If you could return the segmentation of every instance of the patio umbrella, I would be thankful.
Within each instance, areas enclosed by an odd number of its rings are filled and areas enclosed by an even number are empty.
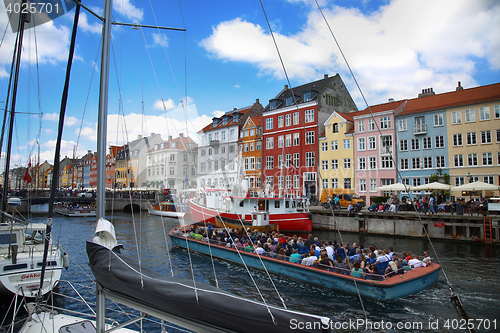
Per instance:
[[[394,183],[396,184],[385,185],[375,188],[376,191],[408,191],[412,189],[411,186],[403,184],[404,183]]]
[[[451,187],[451,185],[441,183],[437,182],[433,182],[433,183],[424,184],[419,186],[413,187],[410,189],[414,191],[431,190],[449,190]]]
[[[459,186],[453,187],[452,186],[451,190],[470,191],[482,191],[484,190],[489,191],[498,190],[500,186],[478,181],[476,181],[476,182],[464,184]]]

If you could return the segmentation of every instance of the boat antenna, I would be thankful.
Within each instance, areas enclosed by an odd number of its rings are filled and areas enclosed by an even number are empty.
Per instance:
[[[69,84],[71,70],[74,53],[77,28],[79,19],[80,5],[77,3],[75,10],[74,22],[72,32],[70,47],[68,57],[65,80],[60,109],[58,129],[58,133],[54,155],[54,159],[53,174],[50,192],[49,206],[47,218],[47,223],[45,235],[44,249],[40,281],[40,287],[38,295],[38,299],[42,297],[42,290],[44,279],[49,245],[50,241],[55,198],[55,194],[59,181],[59,175],[60,153],[62,138],[63,128],[68,96]]]
[[[442,268],[443,275],[447,283],[448,287],[450,291],[450,299],[452,304],[455,308],[460,318],[467,321],[469,317],[464,309],[461,301],[458,294],[454,291],[450,281],[448,278],[443,265],[437,253],[428,233],[427,229],[423,227],[424,232],[430,244],[439,263]],[[326,18],[317,0],[315,2],[331,34],[344,60],[355,83],[370,113],[373,120],[374,116],[370,107],[347,60]],[[400,171],[393,156],[392,151],[389,151],[392,162],[395,166],[398,176],[402,179]],[[412,205],[417,214],[420,223],[424,226],[422,219],[420,214],[414,205]],[[376,121],[375,124],[380,135],[382,136],[382,133]],[[469,332],[474,332],[474,330],[466,326],[466,330]],[[407,191],[411,200],[411,195],[409,190],[408,188],[405,190]]]

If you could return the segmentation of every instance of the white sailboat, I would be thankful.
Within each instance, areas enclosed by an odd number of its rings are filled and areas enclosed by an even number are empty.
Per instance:
[[[212,286],[185,279],[166,277],[123,256],[119,253],[113,225],[104,218],[105,198],[106,126],[107,118],[109,63],[111,28],[112,0],[104,0],[103,41],[102,50],[99,107],[97,163],[97,196],[96,200],[97,220],[96,235],[92,241],[87,243],[87,251],[92,271],[96,279],[96,322],[91,321],[61,314],[54,314],[51,310],[34,307],[29,319],[20,332],[56,331],[61,332],[81,332],[84,324],[84,332],[105,332],[108,328],[105,321],[106,315],[106,298],[136,310],[143,314],[113,328],[116,332],[132,332],[123,328],[131,323],[142,320],[146,314],[165,320],[197,332],[252,332],[259,331],[282,332],[289,331],[291,320],[307,324],[306,332],[323,332],[329,330],[329,318],[301,313],[236,296]]]

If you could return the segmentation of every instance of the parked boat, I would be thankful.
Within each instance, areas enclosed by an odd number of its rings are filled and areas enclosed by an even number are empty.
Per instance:
[[[54,212],[61,215],[69,217],[95,217],[96,215],[96,210],[93,208],[71,208],[62,207],[58,208],[54,208]]]
[[[260,193],[256,196],[250,196],[250,192],[245,191],[236,193],[232,190],[222,189],[206,189],[203,193],[190,200],[190,206],[191,218],[196,222],[202,222],[215,223],[216,216],[226,219],[241,221],[245,223],[252,224],[252,214],[259,212],[267,212],[269,215],[269,224],[278,224],[281,232],[290,233],[310,233],[312,230],[312,223],[311,214],[305,210],[299,211],[298,208],[303,203],[301,198],[267,196],[264,192]]]
[[[258,269],[264,268],[269,272],[317,285],[337,291],[355,295],[359,294],[364,298],[387,302],[413,295],[431,286],[437,281],[441,269],[440,265],[433,263],[429,266],[413,269],[405,273],[380,281],[357,278],[347,275],[312,266],[307,266],[267,256],[259,256],[253,253],[238,251],[234,248],[226,247],[225,244],[209,243],[205,241],[189,238],[192,225],[175,227],[169,233],[173,245],[195,251],[235,263],[242,264]]]
[[[60,279],[63,266],[63,256],[58,246],[50,240],[48,248],[47,265],[42,287],[40,290],[40,283],[43,258],[45,233],[46,225],[42,223],[29,223],[25,224],[14,221],[0,224],[0,294],[5,295],[11,294],[33,298],[39,294],[44,295],[51,291],[57,284]]]
[[[152,215],[168,217],[176,218],[180,218],[184,217],[188,209],[185,205],[172,203],[173,202],[160,202],[148,207],[148,213]]]

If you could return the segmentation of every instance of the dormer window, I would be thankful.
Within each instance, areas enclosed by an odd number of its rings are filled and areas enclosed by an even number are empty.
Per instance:
[[[293,96],[290,96],[286,98],[285,102],[285,106],[289,106],[293,104],[294,101]]]
[[[269,108],[270,110],[274,110],[274,109],[278,108],[281,103],[281,101],[276,99],[274,100],[270,100]]]
[[[306,102],[311,101],[312,99],[312,92],[310,91],[306,92],[305,92],[303,96],[303,101]]]

